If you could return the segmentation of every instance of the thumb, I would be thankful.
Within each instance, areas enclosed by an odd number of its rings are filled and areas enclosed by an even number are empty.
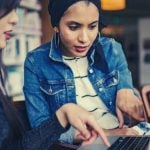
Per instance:
[[[91,134],[86,125],[87,124],[85,124],[80,121],[77,121],[79,122],[75,124],[77,125],[73,126],[78,130],[78,135],[82,135],[82,137],[85,137],[83,138],[88,139],[91,135]]]
[[[124,124],[124,119],[123,114],[119,108],[117,107],[116,106],[116,111],[119,122],[119,128],[122,128]]]
[[[82,146],[91,144],[96,140],[98,136],[96,132],[92,131],[91,133],[91,137],[89,139],[85,140],[82,142]]]

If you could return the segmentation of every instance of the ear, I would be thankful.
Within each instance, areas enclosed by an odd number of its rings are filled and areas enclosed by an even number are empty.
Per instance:
[[[59,32],[58,27],[54,27],[54,30],[57,34]]]

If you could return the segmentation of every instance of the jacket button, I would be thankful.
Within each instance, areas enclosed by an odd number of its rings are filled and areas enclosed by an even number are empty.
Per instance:
[[[93,74],[91,73],[93,73],[93,69],[89,69],[89,73]]]
[[[112,105],[112,101],[110,101],[109,103],[110,107]]]
[[[115,79],[113,79],[114,83],[117,83],[117,79],[113,78]]]
[[[49,89],[48,92],[51,93],[52,93],[52,89]]]
[[[103,88],[99,88],[99,92],[102,92],[103,90]]]

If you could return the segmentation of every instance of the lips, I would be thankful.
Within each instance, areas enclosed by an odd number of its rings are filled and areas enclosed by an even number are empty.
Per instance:
[[[80,53],[85,52],[87,50],[88,46],[75,46],[75,50]]]
[[[11,38],[10,32],[12,31],[7,32],[3,33],[5,34],[5,39],[8,40]]]

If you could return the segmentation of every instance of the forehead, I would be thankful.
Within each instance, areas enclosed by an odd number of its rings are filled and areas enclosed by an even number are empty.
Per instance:
[[[78,20],[93,20],[97,19],[98,21],[99,13],[99,12],[97,8],[94,4],[90,2],[88,3],[85,1],[80,1],[78,2],[77,2],[70,6],[65,12],[61,19],[62,20],[75,20],[73,21]]]

